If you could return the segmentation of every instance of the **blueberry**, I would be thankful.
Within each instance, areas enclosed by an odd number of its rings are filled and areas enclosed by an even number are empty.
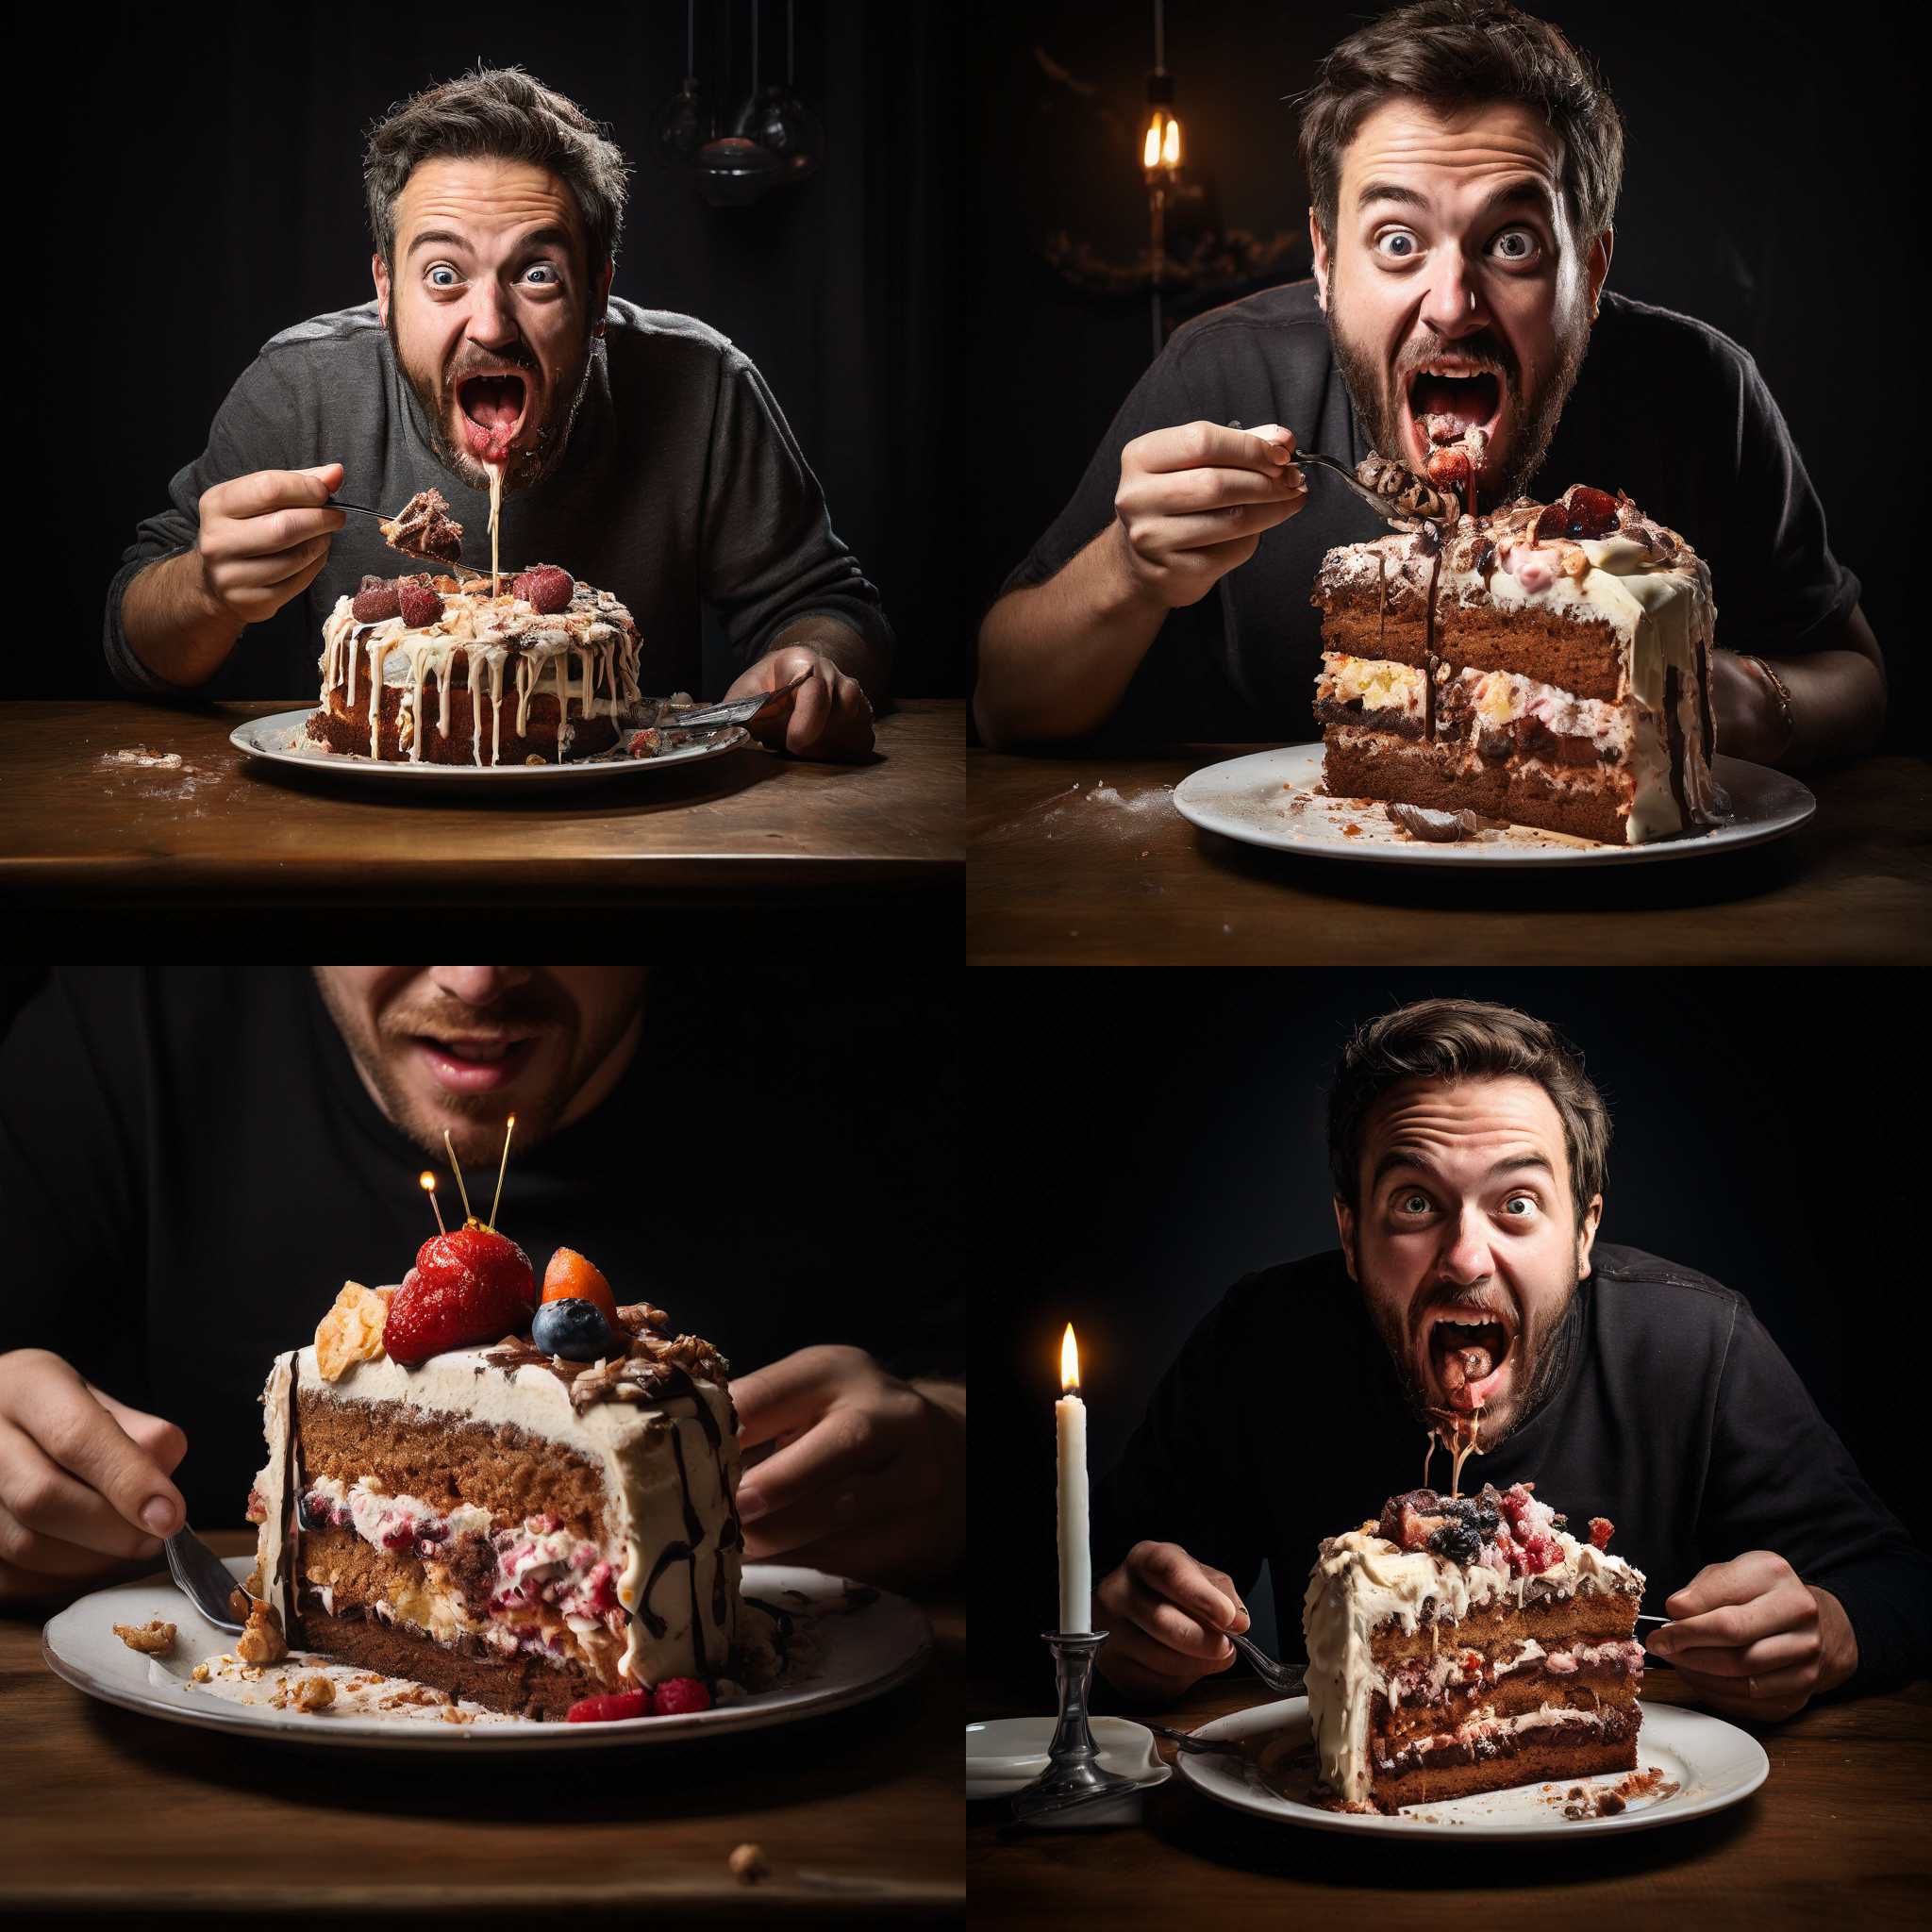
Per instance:
[[[587,1361],[614,1356],[618,1351],[608,1324],[597,1304],[585,1299],[571,1297],[545,1301],[539,1306],[532,1325],[533,1345],[544,1354],[576,1361]]]
[[[1481,1540],[1474,1528],[1467,1524],[1451,1521],[1432,1534],[1428,1542],[1429,1549],[1456,1563],[1466,1565],[1478,1560],[1481,1548]]]

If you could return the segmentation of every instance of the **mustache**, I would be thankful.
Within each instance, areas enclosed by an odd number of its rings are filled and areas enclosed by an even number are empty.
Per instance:
[[[401,1040],[420,1035],[460,1037],[484,1032],[541,1032],[555,1029],[565,1016],[556,1001],[526,986],[507,994],[487,1009],[471,1008],[455,1002],[440,1002],[391,1010],[379,1017],[376,1029],[385,1039]]]
[[[1404,351],[1396,371],[1396,379],[1405,389],[1416,372],[1438,358],[1452,358],[1474,362],[1500,375],[1514,386],[1518,375],[1515,358],[1505,340],[1486,330],[1475,335],[1457,339],[1453,342],[1432,334],[1426,345],[1413,345]]]

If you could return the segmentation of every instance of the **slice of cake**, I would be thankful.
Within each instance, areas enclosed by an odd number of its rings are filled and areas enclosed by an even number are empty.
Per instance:
[[[1488,1484],[1475,1498],[1444,1497],[1426,1488],[1390,1499],[1379,1520],[1323,1542],[1303,1607],[1309,1706],[1321,1779],[1335,1799],[1353,1808],[1384,1811],[1528,1783],[1635,1768],[1644,1651],[1633,1636],[1645,1577],[1605,1549],[1613,1526],[1595,1517],[1586,1542],[1569,1533],[1565,1521],[1521,1483],[1501,1493]]]
[[[1435,523],[1326,553],[1311,601],[1322,612],[1324,650],[1313,708],[1324,728],[1325,789],[1331,793],[1481,814],[1610,843],[1631,844],[1699,830],[1718,822],[1723,806],[1712,783],[1708,658],[1715,616],[1707,567],[1679,535],[1648,519],[1628,500],[1577,485],[1549,506],[1522,500],[1494,514]]]
[[[386,543],[400,554],[424,560],[457,564],[460,559],[463,526],[449,516],[449,505],[438,489],[430,488],[412,496],[394,519],[380,519],[377,525]]]
[[[251,1592],[293,1645],[533,1718],[663,1714],[667,1684],[677,1710],[704,1707],[716,1678],[739,1675],[741,1540],[734,1501],[741,1463],[724,1362],[708,1341],[670,1334],[663,1312],[641,1302],[619,1307],[599,1271],[566,1249],[552,1260],[541,1305],[527,1258],[501,1234],[475,1223],[427,1241],[398,1288],[344,1287],[310,1345],[277,1359],[264,1391],[268,1458],[250,1497],[249,1519],[261,1524]]]
[[[330,750],[381,760],[484,765],[556,762],[611,750],[625,726],[655,725],[658,708],[642,699],[638,683],[640,640],[630,613],[613,593],[579,583],[555,565],[523,572],[492,597],[485,578],[423,575],[389,579],[367,576],[356,595],[341,597],[324,626],[320,707],[308,721],[308,737]]]

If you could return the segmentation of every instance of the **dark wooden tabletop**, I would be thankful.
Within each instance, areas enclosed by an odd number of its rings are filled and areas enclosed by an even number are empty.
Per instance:
[[[1755,1729],[1772,1763],[1767,1783],[1741,1804],[1669,1828],[1493,1846],[1363,1838],[1276,1823],[1223,1807],[1176,1776],[1149,1795],[1140,1826],[1039,1832],[1011,1825],[1000,1800],[969,1806],[968,1880],[974,1916],[990,1924],[1428,1927],[1522,1922],[1557,1926],[1908,1925],[1932,1921],[1932,1835],[1927,1832],[1926,1790],[1932,1787],[1932,1683],[1893,1694],[1824,1703],[1785,1724]],[[1200,1686],[1182,1707],[1145,1715],[1185,1730],[1271,1696],[1251,1676]],[[1025,1714],[1023,1705],[992,1689],[968,1698],[979,1719]],[[1646,1703],[1689,1702],[1667,1672],[1646,1677]]]
[[[1626,867],[1490,873],[1349,862],[1258,849],[1193,828],[1174,808],[1167,791],[1195,770],[1265,746],[1196,744],[1140,758],[968,753],[967,958],[975,964],[1365,964],[1672,966],[1788,963],[1899,964],[1932,960],[1932,783],[1923,763],[1891,756],[1803,775],[1819,801],[1816,817],[1790,837],[1732,853]]]
[[[393,1914],[416,1923],[602,1918],[748,1918],[762,1922],[958,1919],[964,1907],[959,1743],[965,1617],[958,1601],[926,1601],[938,1656],[918,1679],[876,1700],[818,1720],[682,1746],[473,1764],[458,1757],[312,1750],[180,1725],[92,1700],[56,1676],[41,1657],[41,1614],[0,1617],[0,1921],[17,1913],[190,1914],[195,1922],[302,1913],[341,1924]],[[771,1875],[748,1886],[729,1873],[729,1855],[746,1841],[761,1848]],[[223,1555],[253,1548],[252,1531],[206,1538]]]
[[[223,704],[176,708],[121,702],[19,702],[0,707],[0,892],[16,901],[81,907],[202,902],[408,909],[429,905],[786,904],[837,898],[874,905],[906,893],[958,896],[963,868],[963,705],[955,701],[908,701],[878,722],[878,757],[857,765],[802,762],[749,746],[715,759],[532,796],[439,799],[405,780],[371,785],[245,757],[228,741],[235,724],[291,706]],[[104,762],[113,752],[135,747],[182,756],[179,769]]]

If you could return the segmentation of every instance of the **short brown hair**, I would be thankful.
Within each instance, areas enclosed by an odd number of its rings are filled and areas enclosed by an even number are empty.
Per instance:
[[[1340,42],[1322,61],[1315,85],[1297,98],[1304,110],[1298,142],[1318,227],[1330,243],[1336,235],[1343,153],[1370,113],[1391,98],[1408,97],[1441,111],[1491,101],[1515,102],[1540,111],[1560,146],[1559,171],[1568,209],[1581,236],[1591,238],[1610,226],[1621,188],[1624,142],[1623,119],[1594,64],[1574,49],[1557,27],[1502,0],[1423,0],[1386,13]]]
[[[1328,1103],[1329,1155],[1335,1193],[1354,1210],[1359,1208],[1357,1176],[1365,1120],[1376,1101],[1391,1088],[1413,1077],[1446,1081],[1524,1076],[1542,1087],[1561,1120],[1578,1226],[1605,1183],[1611,1127],[1607,1103],[1584,1071],[1581,1054],[1545,1023],[1509,1007],[1464,999],[1433,999],[1398,1008],[1359,1028],[1342,1051],[1331,1083]]]
[[[391,108],[370,128],[362,165],[372,238],[387,268],[394,273],[395,203],[416,166],[432,158],[520,160],[544,169],[562,178],[573,192],[588,240],[588,267],[593,275],[618,253],[630,167],[607,130],[566,97],[531,77],[518,66],[486,69],[481,64],[455,80],[433,85]]]

